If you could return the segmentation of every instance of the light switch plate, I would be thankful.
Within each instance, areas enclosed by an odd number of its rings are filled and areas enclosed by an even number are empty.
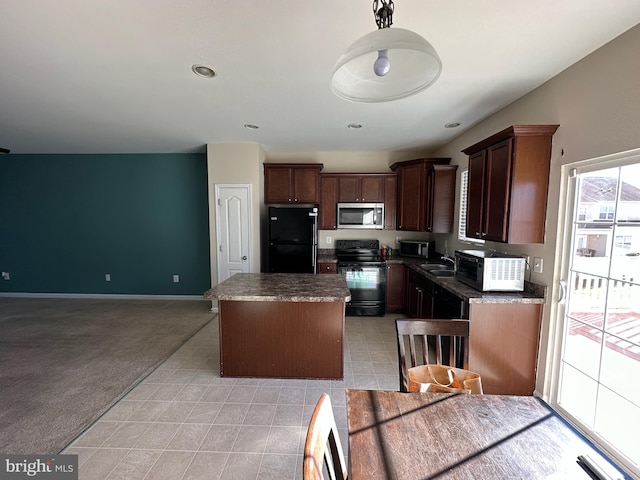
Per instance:
[[[539,257],[535,257],[534,260],[533,271],[536,273],[542,273],[543,269],[543,258]]]

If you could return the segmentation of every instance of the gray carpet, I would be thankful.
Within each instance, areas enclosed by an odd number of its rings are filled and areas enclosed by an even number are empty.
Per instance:
[[[205,301],[50,299],[0,298],[0,452],[20,454],[56,454],[215,316],[209,310],[212,303]]]

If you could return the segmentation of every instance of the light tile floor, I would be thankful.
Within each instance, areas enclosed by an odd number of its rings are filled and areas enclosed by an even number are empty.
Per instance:
[[[308,424],[315,405],[322,392],[330,394],[345,455],[347,451],[346,403],[345,388],[398,390],[397,355],[394,320],[398,315],[382,317],[347,317],[345,329],[345,376],[343,380],[232,379],[219,377],[219,345],[216,319],[200,331],[62,452],[79,455],[79,480],[134,480],[295,479],[302,478],[302,454]]]

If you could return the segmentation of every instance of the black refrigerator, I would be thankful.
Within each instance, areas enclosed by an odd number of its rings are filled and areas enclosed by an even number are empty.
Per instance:
[[[317,253],[317,234],[318,208],[313,206],[269,206],[269,236],[268,273],[316,273]]]

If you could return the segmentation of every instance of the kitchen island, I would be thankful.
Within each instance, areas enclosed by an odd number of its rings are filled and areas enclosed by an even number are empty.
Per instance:
[[[227,377],[305,378],[318,379],[343,379],[345,302],[351,299],[345,276],[334,274],[238,273],[205,292],[204,299],[217,299],[219,307],[220,361],[220,376]]]

